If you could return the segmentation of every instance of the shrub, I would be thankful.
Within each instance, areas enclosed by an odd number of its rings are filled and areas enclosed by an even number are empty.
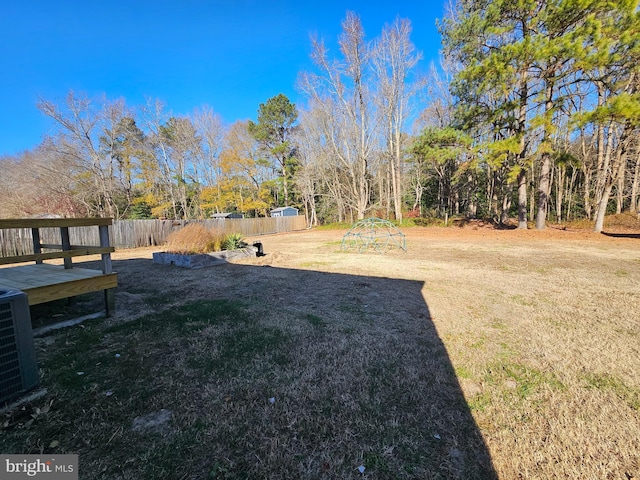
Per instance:
[[[167,251],[174,253],[189,254],[195,254],[204,253],[212,251],[218,251],[222,249],[222,245],[225,238],[223,234],[213,231],[207,229],[203,226],[198,224],[192,224],[170,234],[167,241]]]
[[[422,217],[417,217],[413,219],[413,222],[415,226],[421,226],[425,227],[431,225],[432,221],[426,218]]]
[[[239,233],[233,233],[226,235],[222,243],[222,250],[232,250],[242,248],[246,245],[241,234]]]
[[[403,218],[419,218],[420,216],[420,210],[417,208],[415,208],[415,209],[407,211],[403,214]]]

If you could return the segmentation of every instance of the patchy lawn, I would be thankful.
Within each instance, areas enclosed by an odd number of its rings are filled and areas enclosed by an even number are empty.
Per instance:
[[[268,256],[195,271],[151,264],[151,249],[114,253],[114,269],[119,272],[118,313],[113,319],[92,320],[36,341],[46,397],[6,417],[0,435],[0,450],[5,453],[79,453],[81,478],[94,479],[399,478],[628,478],[640,476],[640,245],[636,239],[550,229],[546,232],[499,231],[471,226],[462,229],[406,228],[408,252],[392,251],[384,255],[339,252],[342,231],[305,232],[261,238]],[[84,296],[72,311],[100,309],[100,297]],[[34,317],[52,317],[52,306],[33,310]]]

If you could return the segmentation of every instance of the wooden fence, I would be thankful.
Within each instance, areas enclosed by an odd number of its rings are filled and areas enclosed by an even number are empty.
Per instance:
[[[114,221],[109,230],[110,244],[118,248],[131,248],[161,245],[165,243],[169,234],[189,224],[197,223],[224,233],[239,233],[246,237],[302,230],[306,228],[305,216],[283,217],[228,219],[187,220],[126,220]],[[22,229],[0,230],[0,257],[33,254],[33,243],[30,229]],[[100,245],[97,229],[88,227],[77,227],[70,229],[70,243],[74,245]],[[59,242],[59,232],[53,228],[42,228],[40,233],[42,243],[54,243]]]

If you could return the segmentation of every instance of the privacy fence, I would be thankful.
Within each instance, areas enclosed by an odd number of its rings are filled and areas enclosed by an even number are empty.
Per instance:
[[[229,219],[185,220],[126,220],[114,221],[109,230],[111,245],[117,248],[131,248],[161,245],[165,243],[169,234],[189,224],[201,224],[210,229],[225,233],[239,233],[246,237],[302,230],[306,228],[305,216]],[[0,256],[11,256],[24,255],[33,253],[33,243],[30,229],[12,229],[8,230],[0,230]],[[70,241],[72,245],[99,245],[98,229],[89,227],[76,227],[70,229]],[[59,243],[60,232],[56,228],[41,228],[40,233],[41,243]]]

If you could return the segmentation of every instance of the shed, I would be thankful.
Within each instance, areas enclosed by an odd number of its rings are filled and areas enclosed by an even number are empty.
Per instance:
[[[281,207],[271,210],[271,217],[292,216],[297,216],[299,210],[293,207],[287,206],[283,207]]]
[[[216,219],[223,218],[221,219],[228,218],[244,218],[244,215],[239,213],[225,212],[221,212],[223,213],[213,213],[210,217]]]

